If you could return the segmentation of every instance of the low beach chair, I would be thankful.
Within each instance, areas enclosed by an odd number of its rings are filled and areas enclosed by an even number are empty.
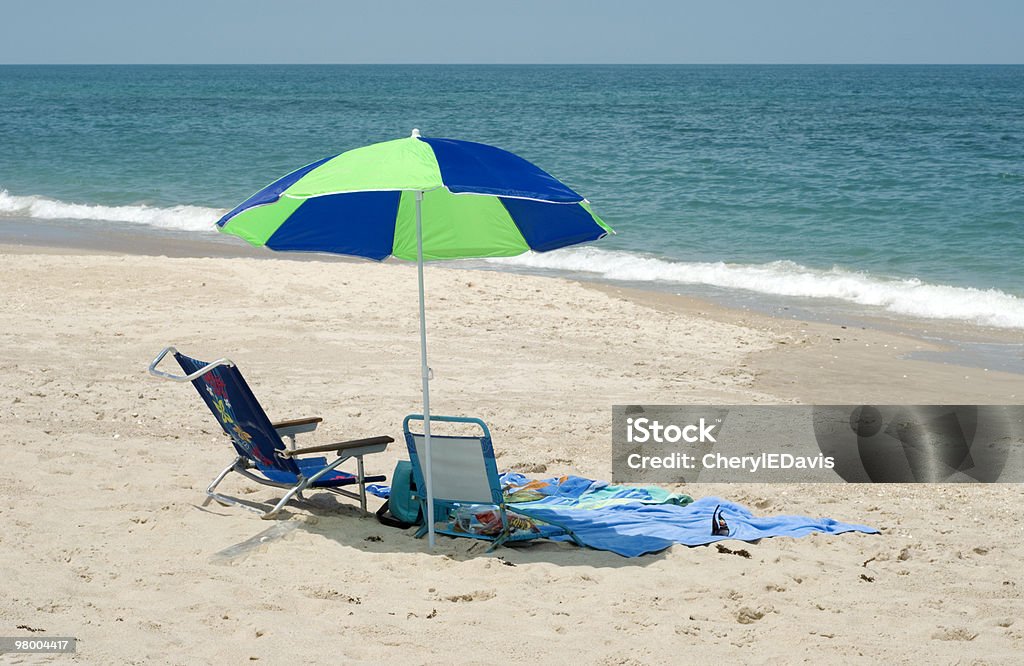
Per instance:
[[[521,521],[509,515],[510,510],[505,500],[501,486],[489,429],[479,418],[431,415],[431,423],[445,423],[466,424],[480,434],[466,435],[442,435],[431,433],[431,459],[436,533],[459,537],[466,537],[492,541],[489,551],[505,543],[564,536],[575,539],[571,532],[558,526],[534,521]],[[413,476],[417,489],[426,489],[424,469],[421,463],[425,455],[423,433],[410,429],[411,422],[423,422],[423,415],[413,414],[403,420],[403,430],[413,469]],[[479,510],[494,509],[501,525],[494,534],[475,533],[465,525],[459,526],[459,520],[446,520],[450,513],[457,512],[460,507],[466,507],[471,515],[476,506]],[[425,521],[427,500],[424,491],[418,494]],[[528,511],[513,508],[513,513],[530,519]],[[428,531],[425,523],[415,535],[421,537]]]
[[[393,438],[381,436],[305,448],[295,448],[296,434],[314,431],[323,418],[315,417],[271,423],[233,362],[223,358],[211,363],[202,362],[179,353],[174,347],[166,347],[150,364],[149,371],[153,376],[178,382],[191,382],[232,442],[237,457],[208,486],[206,504],[213,500],[225,505],[236,505],[257,512],[265,519],[275,517],[290,500],[308,490],[324,490],[359,500],[361,509],[366,512],[366,483],[386,480],[385,476],[364,476],[363,456],[384,451]],[[286,493],[270,510],[264,510],[215,492],[217,487],[230,472],[236,472],[260,484],[285,489]],[[155,369],[167,354],[172,354],[185,374],[177,375]],[[336,469],[344,462],[353,458],[357,461],[357,473],[353,474]],[[325,457],[305,458],[301,455],[335,452],[339,458],[329,463]],[[342,488],[358,484],[358,494]],[[287,447],[282,438],[287,438],[291,444]]]

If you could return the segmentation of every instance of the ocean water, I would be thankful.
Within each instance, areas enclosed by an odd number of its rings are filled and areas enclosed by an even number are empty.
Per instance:
[[[492,262],[490,268],[565,273],[691,293],[732,293],[756,300],[793,302],[806,308],[849,308],[895,317],[937,318],[1015,329],[1024,324],[1024,66],[0,66],[0,218],[124,226],[208,236],[219,215],[271,180],[315,159],[361,145],[408,135],[413,126],[430,135],[491,142],[532,160],[588,197],[619,235],[587,247]]]

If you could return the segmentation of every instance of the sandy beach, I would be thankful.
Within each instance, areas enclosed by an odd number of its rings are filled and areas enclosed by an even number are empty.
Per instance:
[[[671,550],[634,559],[545,542],[486,554],[478,542],[440,538],[436,549],[360,514],[354,503],[317,493],[273,522],[235,508],[201,505],[206,485],[232,454],[191,387],[156,380],[144,372],[150,359],[168,343],[205,360],[227,355],[237,363],[273,419],[321,415],[325,424],[305,445],[387,433],[399,441],[367,463],[370,471],[387,474],[406,455],[400,437],[401,418],[420,408],[415,268],[407,265],[232,257],[159,257],[88,250],[0,247],[0,418],[6,463],[0,473],[1,635],[78,637],[78,654],[51,660],[87,663],[293,663],[312,660],[415,663],[484,663],[554,657],[601,664],[708,662],[1018,663],[1024,647],[1024,586],[1017,572],[1024,545],[1018,485],[695,485],[673,488],[695,496],[720,495],[764,514],[799,513],[874,525],[881,535],[845,534]],[[902,358],[910,352],[937,350],[934,344],[899,332],[774,318],[670,296],[541,277],[429,267],[427,285],[434,413],[478,415],[492,426],[500,468],[541,476],[570,473],[606,479],[610,473],[610,407],[618,403],[1020,403],[1024,375]],[[232,479],[225,490],[262,503],[280,496],[274,490]]]

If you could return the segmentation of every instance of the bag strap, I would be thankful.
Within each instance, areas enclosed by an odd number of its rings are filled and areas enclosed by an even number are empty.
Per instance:
[[[406,529],[415,525],[413,523],[402,521],[389,514],[389,500],[386,500],[380,508],[375,513],[377,520],[382,524],[386,526],[402,529]]]

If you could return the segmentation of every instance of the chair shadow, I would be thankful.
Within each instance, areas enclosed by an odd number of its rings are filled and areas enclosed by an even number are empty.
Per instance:
[[[438,535],[434,549],[430,550],[426,538],[415,538],[416,528],[400,529],[386,526],[378,522],[369,507],[365,516],[358,507],[329,493],[316,493],[303,500],[294,500],[273,519],[261,520],[253,513],[254,535],[210,555],[211,563],[232,564],[264,550],[276,542],[290,539],[300,530],[346,547],[379,554],[423,554],[458,561],[491,558],[507,566],[545,563],[566,566],[589,566],[600,568],[644,567],[664,559],[666,551],[630,558],[613,553],[579,546],[570,542],[556,542],[544,539],[508,544],[488,552],[491,542],[470,538],[460,538]],[[270,509],[280,497],[261,502],[239,500],[244,504],[262,510]],[[196,507],[213,515],[221,515],[220,511],[211,510],[214,506],[225,511],[245,511],[239,507],[223,507],[214,502],[208,507]]]

